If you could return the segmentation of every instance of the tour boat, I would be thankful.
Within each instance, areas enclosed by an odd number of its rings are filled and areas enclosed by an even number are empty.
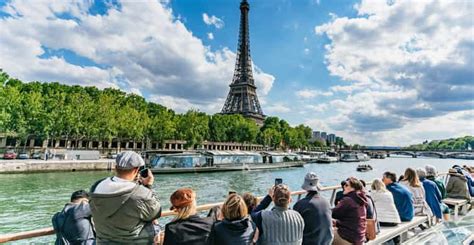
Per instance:
[[[301,167],[305,164],[297,154],[282,152],[262,152],[262,153],[246,151],[224,151],[211,150],[207,151],[185,153],[163,154],[157,154],[150,157],[150,168],[153,173],[161,174],[172,173],[191,173],[208,172],[231,171],[257,170],[296,167]]]
[[[328,163],[337,162],[338,160],[338,158],[334,156],[329,156],[326,154],[324,154],[320,156],[317,161],[319,163]]]
[[[360,160],[355,153],[346,153],[342,155],[340,159],[341,162],[359,162]]]
[[[370,158],[367,154],[363,153],[357,153],[356,155],[357,159],[359,159],[361,161],[369,161],[370,159]]]

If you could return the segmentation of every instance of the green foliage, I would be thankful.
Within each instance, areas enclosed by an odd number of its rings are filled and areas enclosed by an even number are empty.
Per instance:
[[[260,143],[272,148],[303,148],[308,146],[312,131],[308,126],[300,125],[293,128],[284,120],[274,117],[267,117],[263,126],[259,127],[254,121],[237,114],[231,115],[224,115],[220,114],[210,115],[195,110],[191,110],[183,114],[177,114],[173,111],[161,105],[146,101],[143,97],[111,88],[100,90],[95,87],[70,86],[58,83],[44,83],[36,82],[24,83],[17,79],[10,78],[7,74],[0,69],[0,133],[13,133],[17,135],[22,144],[26,145],[31,137],[47,140],[64,138],[71,140],[93,139],[99,141],[126,140],[145,141],[149,140],[162,143],[166,140],[186,140],[189,148],[206,141],[252,143]]]
[[[426,151],[427,150],[467,150],[469,146],[472,148],[474,147],[474,136],[464,136],[464,137],[448,139],[440,140],[434,140],[430,142],[426,142],[422,144],[412,145],[411,145],[405,148],[412,150],[422,150]]]

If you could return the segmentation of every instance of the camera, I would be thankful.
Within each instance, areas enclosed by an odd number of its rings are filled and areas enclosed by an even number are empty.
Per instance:
[[[141,177],[146,178],[148,177],[148,168],[146,168],[143,166],[141,166],[139,172]]]

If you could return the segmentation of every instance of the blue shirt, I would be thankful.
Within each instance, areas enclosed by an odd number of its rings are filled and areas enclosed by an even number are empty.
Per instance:
[[[437,218],[441,219],[442,217],[441,206],[440,208],[441,202],[441,198],[442,200],[441,194],[435,182],[432,181],[425,178],[420,178],[421,183],[422,182],[424,190],[425,190],[425,199],[433,213]]]
[[[401,221],[410,221],[413,219],[414,215],[413,196],[411,192],[405,187],[402,185],[398,183],[392,183],[386,186],[388,191],[389,190],[392,194],[394,199],[395,205],[399,214]]]

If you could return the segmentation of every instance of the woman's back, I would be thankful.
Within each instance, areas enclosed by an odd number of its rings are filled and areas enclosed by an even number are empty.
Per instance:
[[[235,245],[239,244],[243,245],[252,244],[254,236],[256,231],[256,227],[255,223],[251,221],[247,216],[246,218],[238,220],[230,221],[225,219],[222,221],[217,222],[213,225],[209,239],[209,245]]]
[[[427,215],[431,216],[432,214],[431,210],[426,202],[426,198],[425,191],[422,185],[418,186],[412,186],[408,181],[404,180],[399,182],[406,186],[410,191],[413,195],[413,204],[415,211],[415,215]]]
[[[388,223],[401,223],[401,221],[397,210],[394,201],[392,193],[388,191],[372,191],[371,196],[374,202],[376,210],[377,210],[378,220],[379,222]]]
[[[173,221],[167,224],[165,228],[165,236],[164,245],[192,245],[202,245],[206,244],[210,233],[213,222],[211,218],[202,218],[197,215],[192,215],[186,219]]]

